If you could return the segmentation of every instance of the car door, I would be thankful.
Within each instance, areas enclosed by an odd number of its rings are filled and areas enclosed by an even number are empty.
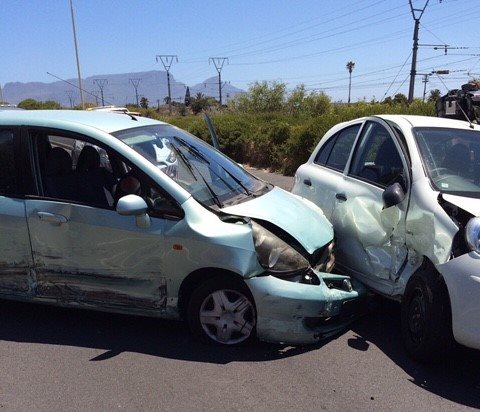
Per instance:
[[[81,153],[74,169],[71,162],[72,152],[76,147],[99,148],[90,142],[79,144],[80,136],[73,137],[60,131],[30,130],[30,135],[38,181],[38,195],[27,196],[26,211],[31,238],[36,276],[38,297],[69,303],[110,307],[161,308],[166,301],[166,282],[162,264],[164,260],[164,219],[151,218],[150,228],[137,227],[135,216],[122,216],[116,212],[113,204],[114,188],[104,183],[101,188],[110,190],[110,197],[102,195],[98,184],[106,174],[105,163],[111,161],[103,150],[101,164],[94,169],[84,164],[80,170]]]
[[[348,126],[335,133],[331,136],[326,136],[326,142],[322,144],[314,155],[313,161],[307,163],[301,166],[296,173],[294,186],[292,192],[304,197],[314,202],[321,208],[328,219],[331,220],[336,203],[336,193],[343,180],[343,174],[362,123],[359,122]]]
[[[337,262],[348,272],[357,274],[367,284],[388,295],[392,290],[392,286],[407,258],[405,227],[409,188],[408,161],[400,140],[391,127],[380,119],[370,119],[364,124],[349,163],[335,194],[335,205],[332,219],[337,241]],[[394,206],[384,207],[383,195],[386,189],[396,183],[400,184],[404,196],[402,201]]]
[[[23,196],[23,186],[28,174],[25,170],[21,154],[20,134],[18,128],[0,127],[0,229],[1,233],[0,240],[0,295],[15,295],[32,296],[34,289],[34,279],[31,274],[33,263],[30,242],[25,213],[25,200]]]

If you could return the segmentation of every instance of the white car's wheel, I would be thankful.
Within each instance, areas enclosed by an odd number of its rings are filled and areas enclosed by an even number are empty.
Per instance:
[[[402,331],[403,342],[409,354],[417,360],[426,361],[437,359],[447,352],[453,344],[453,338],[451,324],[451,312],[447,289],[442,277],[433,271],[421,271],[413,275],[407,285],[402,301],[401,311]]]
[[[188,308],[188,320],[191,331],[196,337],[205,342],[224,345],[234,345],[244,343],[250,340],[255,336],[256,314],[254,302],[249,290],[242,280],[228,277],[219,276],[210,279],[199,286],[192,294]]]

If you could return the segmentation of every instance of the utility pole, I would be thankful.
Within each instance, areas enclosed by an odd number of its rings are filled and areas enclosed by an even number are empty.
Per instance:
[[[430,0],[427,0],[423,8],[424,9],[417,9],[413,7],[412,0],[409,0],[410,9],[415,23],[414,28],[413,42],[412,55],[412,62],[410,74],[410,80],[408,100],[410,104],[413,100],[416,71],[416,67],[418,46],[418,36],[420,20]],[[419,13],[417,17],[417,13]]]
[[[70,0],[71,15],[72,21],[73,32],[76,57],[77,69],[78,75],[78,79],[82,109],[85,110],[85,104],[83,95],[83,91],[81,75],[80,68],[79,57],[77,41],[76,34],[75,22],[73,6],[72,0]]]
[[[108,80],[106,79],[94,79],[92,83],[97,84],[100,90],[101,96],[102,106],[104,106],[104,93],[103,91],[105,84],[108,84]]]
[[[172,111],[171,106],[171,95],[170,78],[170,74],[169,72],[174,59],[175,59],[178,64],[178,57],[175,55],[157,55],[156,57],[156,61],[161,61],[167,73],[167,78],[168,96],[169,114],[171,115]]]
[[[141,80],[140,78],[135,78],[137,79],[129,79],[133,86],[135,90],[136,102],[137,107],[139,106],[139,102],[138,89],[139,84]]]
[[[429,74],[424,74],[423,77],[422,82],[424,83],[423,98],[423,102],[425,102],[426,88],[427,84],[429,81]]]
[[[228,58],[224,57],[211,57],[213,58],[209,58],[209,65],[212,61],[218,73],[218,79],[219,95],[219,99],[220,109],[222,106],[222,86],[221,75],[221,71],[226,61],[228,64]]]
[[[72,90],[67,90],[66,93],[70,103],[70,107],[73,108],[74,104],[73,105],[74,101],[74,97],[73,99],[74,91]]]
[[[1,84],[0,85],[0,104],[1,104],[5,103],[3,99],[3,94]]]

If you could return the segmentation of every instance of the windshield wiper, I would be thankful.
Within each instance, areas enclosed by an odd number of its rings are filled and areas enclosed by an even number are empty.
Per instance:
[[[198,180],[196,175],[198,174],[204,183],[211,196],[215,203],[219,208],[223,208],[223,205],[218,196],[213,190],[208,183],[200,171],[195,167],[195,171],[193,167],[189,161],[181,151],[173,145],[171,145],[174,150],[178,156],[188,168],[192,176],[196,180]],[[173,138],[177,139],[181,141],[182,140],[175,137]],[[190,147],[186,144],[187,148]]]

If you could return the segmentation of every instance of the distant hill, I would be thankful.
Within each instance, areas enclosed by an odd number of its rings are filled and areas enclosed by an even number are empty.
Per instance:
[[[99,84],[103,84],[104,104],[123,106],[128,103],[136,103],[134,83],[138,83],[138,91],[139,99],[143,96],[147,98],[151,107],[164,103],[164,98],[168,96],[167,75],[166,71],[150,71],[142,72],[92,76],[82,80],[84,92],[84,100],[98,105],[102,104]],[[16,104],[28,98],[32,98],[38,101],[52,100],[58,102],[63,106],[68,107],[80,104],[80,95],[77,87],[78,83],[77,79],[66,79],[66,81],[55,81],[51,83],[32,82],[26,83],[16,82],[6,83],[3,88],[3,99],[11,104]],[[192,98],[198,93],[218,99],[218,78],[214,76],[198,84],[189,87]],[[181,82],[177,82],[170,73],[171,95],[173,101],[183,102],[187,85]],[[245,91],[225,83],[222,88],[222,102],[225,103],[236,95]]]

